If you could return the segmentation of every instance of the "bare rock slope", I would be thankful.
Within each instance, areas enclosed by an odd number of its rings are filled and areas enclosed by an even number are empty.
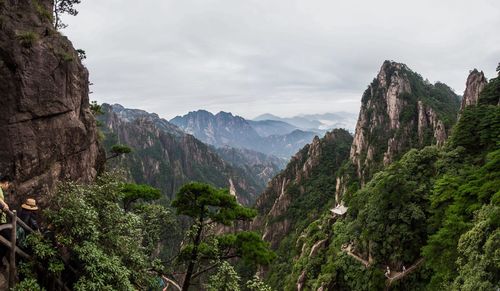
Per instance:
[[[19,200],[28,195],[40,197],[54,188],[56,181],[67,179],[85,182],[95,178],[102,158],[94,118],[89,108],[88,87],[88,71],[81,63],[77,54],[70,41],[52,28],[51,17],[52,1],[0,1],[0,137],[0,173],[14,176]]]

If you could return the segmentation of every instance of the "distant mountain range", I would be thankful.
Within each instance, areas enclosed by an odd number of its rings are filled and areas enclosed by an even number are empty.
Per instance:
[[[185,183],[191,181],[199,181],[231,189],[241,203],[248,205],[252,204],[256,197],[265,187],[268,181],[278,173],[284,166],[285,161],[256,152],[228,147],[217,149],[207,145],[156,114],[136,109],[128,109],[118,104],[113,105],[102,104],[104,114],[98,117],[102,124],[101,128],[105,135],[104,144],[108,150],[113,145],[118,143],[127,145],[134,149],[131,153],[109,161],[113,167],[120,166],[128,170],[128,177],[138,183],[146,183],[160,188],[167,197],[173,198],[177,190]]]
[[[220,112],[215,115],[205,110],[197,110],[189,113],[183,116],[178,116],[169,121],[176,125],[187,133],[191,134],[202,141],[217,147],[223,147],[228,146],[256,151],[269,155],[273,155],[287,160],[305,145],[309,143],[319,133],[312,131],[305,131],[287,123],[282,121],[270,120],[250,121],[238,116],[225,112]]]
[[[252,120],[260,122],[265,121],[277,121],[286,123],[298,129],[320,133],[324,134],[325,132],[335,128],[342,128],[354,133],[354,130],[358,115],[356,113],[342,112],[333,112],[335,113],[316,114],[302,115],[284,118],[269,113],[263,114]]]

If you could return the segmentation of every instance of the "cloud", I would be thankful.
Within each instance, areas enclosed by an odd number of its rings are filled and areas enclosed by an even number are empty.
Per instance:
[[[86,61],[94,85],[92,98],[102,102],[112,102],[156,112],[167,118],[201,108],[217,111],[223,110],[250,117],[267,112],[288,116],[303,113],[319,113],[345,110],[354,112],[358,110],[361,94],[375,75],[385,58],[403,62],[429,80],[446,82],[461,95],[469,69],[476,67],[492,76],[500,55],[500,34],[496,31],[500,24],[500,2],[494,0],[468,1],[387,1],[267,0],[141,0],[87,0],[78,6],[79,16],[64,19],[70,26],[64,31],[72,40],[76,47],[85,49],[88,57]]]

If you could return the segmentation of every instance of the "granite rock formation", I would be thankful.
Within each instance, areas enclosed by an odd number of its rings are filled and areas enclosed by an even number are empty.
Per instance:
[[[480,92],[483,90],[487,83],[487,80],[482,71],[480,73],[477,69],[473,69],[470,73],[467,79],[466,84],[466,88],[464,92],[462,101],[461,106],[461,110],[468,106],[472,106],[477,105],[478,100]]]
[[[385,61],[376,77],[363,94],[361,107],[349,158],[356,173],[355,178],[363,185],[371,178],[373,174],[385,166],[398,159],[403,153],[412,148],[421,148],[430,144],[443,145],[456,118],[459,106],[459,98],[449,87],[442,83],[431,84],[423,80],[421,76],[410,70],[406,65],[390,61]],[[350,177],[344,177],[339,180],[347,181]],[[339,185],[339,189],[345,189],[344,185]],[[336,196],[342,196],[342,192]]]
[[[113,105],[103,104],[104,115],[98,118],[103,124],[102,128],[106,137],[104,142],[107,149],[111,148],[115,144],[125,144],[133,149],[131,153],[110,161],[110,166],[124,168],[128,173],[129,178],[138,183],[146,183],[161,189],[166,196],[171,199],[182,185],[191,181],[205,182],[216,186],[230,189],[240,203],[247,205],[252,204],[257,196],[264,188],[267,181],[256,176],[257,174],[251,169],[242,169],[235,163],[225,161],[212,147],[203,143],[190,134],[186,134],[176,126],[161,118],[156,114],[136,109],[129,109],[117,104]],[[255,167],[264,169],[257,160]],[[230,156],[242,158],[239,152]]]
[[[95,178],[103,159],[98,140],[96,127],[94,118],[89,107],[89,90],[88,71],[82,64],[71,42],[54,29],[51,22],[52,1],[0,1],[0,136],[0,173],[14,176],[18,201],[29,195],[41,198],[48,192],[54,189],[57,181],[66,180],[88,182]]]
[[[346,131],[339,128],[327,133],[323,139],[317,137],[294,156],[284,170],[269,182],[268,186],[255,202],[259,214],[252,224],[252,228],[262,230],[264,239],[270,242],[274,249],[278,246],[282,238],[289,233],[301,214],[308,216],[325,207],[320,201],[331,196],[334,192],[335,174],[348,157],[349,151],[349,146],[352,142],[352,136]],[[314,209],[310,209],[301,204],[304,200],[308,200]],[[304,208],[299,210],[300,214],[292,215],[291,210],[300,206]],[[325,178],[331,175],[331,179]]]

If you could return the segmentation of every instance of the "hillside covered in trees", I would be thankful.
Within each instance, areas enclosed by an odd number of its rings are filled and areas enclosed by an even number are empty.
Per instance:
[[[386,288],[401,290],[495,290],[500,282],[498,261],[500,242],[499,230],[500,192],[499,142],[500,132],[500,76],[488,81],[474,102],[463,108],[455,125],[449,124],[451,134],[443,143],[406,150],[395,161],[372,173],[372,177],[359,186],[356,172],[347,171],[339,176],[352,182],[343,191],[341,179],[337,180],[336,203],[347,207],[347,212],[343,216],[327,210],[310,224],[288,232],[277,250],[278,256],[269,269],[268,279],[272,286],[279,290],[380,290]],[[350,161],[346,160],[345,165],[349,168]],[[332,194],[330,205],[335,201]],[[475,70],[470,74],[480,74]]]
[[[116,113],[110,106],[90,103],[88,71],[82,63],[86,53],[75,48],[59,29],[63,28],[62,14],[76,15],[75,6],[80,0],[44,0],[22,1],[0,0],[0,109],[0,162],[2,210],[9,220],[1,225],[0,241],[7,255],[0,262],[0,283],[4,289],[21,290],[227,290],[235,291],[310,290],[499,290],[500,280],[500,63],[496,75],[488,81],[482,72],[471,70],[462,99],[445,83],[431,83],[402,63],[387,60],[361,97],[361,107],[354,135],[343,129],[333,129],[300,149],[277,175],[280,161],[252,151],[209,147],[156,115],[134,111],[140,118],[131,118],[120,107]],[[15,212],[26,198],[35,198],[39,225],[26,226]],[[103,109],[107,115],[96,119]]]

